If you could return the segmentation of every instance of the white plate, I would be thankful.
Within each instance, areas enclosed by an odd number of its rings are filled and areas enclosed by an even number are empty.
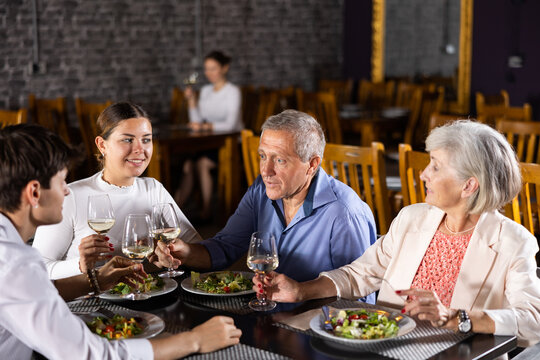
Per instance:
[[[194,288],[190,276],[181,282],[181,287],[185,290],[189,292],[201,295],[213,296],[224,297],[245,295],[254,293],[253,289],[244,291],[225,294],[210,293]],[[231,271],[235,273],[239,273],[245,278],[252,279],[255,274],[251,272],[235,271]],[[200,274],[201,278],[204,278],[212,274],[224,272],[225,271],[216,271],[218,272],[213,272]]]
[[[156,290],[152,290],[145,293],[153,297],[165,294],[174,291],[178,286],[177,282],[173,279],[168,278],[164,278],[164,285],[162,289]],[[98,296],[102,299],[112,301],[122,301],[131,300],[128,298],[124,298],[122,294],[112,294],[108,292],[103,293]]]
[[[140,323],[143,328],[143,332],[137,335],[130,338],[150,338],[155,336],[163,331],[165,327],[165,324],[163,320],[157,316],[153,314],[145,312],[141,312],[128,309],[120,309],[112,311],[112,312],[127,318],[133,317]],[[97,312],[83,313],[73,312],[86,323],[92,321],[95,317],[100,316],[104,317],[103,314]]]
[[[313,331],[327,339],[342,344],[355,346],[395,339],[412,331],[417,326],[414,320],[408,316],[396,313],[388,313],[389,318],[394,319],[401,317],[401,319],[397,322],[399,329],[397,336],[383,339],[372,339],[368,340],[358,339],[350,339],[337,336],[328,332],[323,328],[322,324],[324,321],[324,316],[322,313],[311,319],[310,323],[310,327]],[[381,310],[365,308],[365,310],[369,312],[376,312]],[[349,308],[347,309],[338,309],[341,310],[359,310],[362,308]]]

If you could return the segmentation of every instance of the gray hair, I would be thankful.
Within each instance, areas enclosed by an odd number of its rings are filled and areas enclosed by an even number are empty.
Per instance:
[[[478,181],[479,187],[475,194],[468,199],[467,212],[474,214],[478,214],[500,208],[514,198],[521,189],[521,174],[518,160],[514,151],[503,135],[487,125],[467,120],[458,120],[432,130],[426,140],[426,150],[429,152],[440,149],[447,151],[452,166],[457,172],[459,178],[464,181],[474,176]]]
[[[286,131],[294,135],[294,146],[296,154],[299,156],[302,162],[308,162],[314,156],[318,156],[322,159],[326,142],[325,141],[324,133],[319,123],[311,116],[305,113],[295,110],[285,110],[279,114],[271,116],[266,120],[262,126],[262,133],[266,130]]]

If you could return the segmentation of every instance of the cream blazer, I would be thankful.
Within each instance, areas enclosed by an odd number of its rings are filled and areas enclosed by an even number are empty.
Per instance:
[[[517,335],[520,346],[528,346],[540,340],[540,281],[536,274],[537,265],[535,255],[539,248],[535,237],[522,226],[495,211],[482,214],[473,233],[464,257],[455,287],[450,307],[454,309],[482,310],[494,320],[496,328],[495,335]],[[395,294],[391,287],[398,289],[409,289],[427,248],[444,216],[444,212],[438,208],[427,204],[416,204],[404,208],[393,221],[388,233],[380,238],[359,258],[350,264],[329,272],[320,273],[334,281],[339,296],[347,298],[359,298],[380,289],[377,303],[400,308],[404,305],[404,300]],[[391,285],[385,282],[365,277],[369,274],[386,279]]]

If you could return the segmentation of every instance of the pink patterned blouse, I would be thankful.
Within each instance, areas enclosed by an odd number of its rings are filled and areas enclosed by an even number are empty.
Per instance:
[[[464,255],[467,249],[472,234],[462,235],[448,235],[441,232],[437,231],[431,241],[413,280],[411,288],[430,290],[434,291],[439,297],[441,301],[446,307],[450,306],[453,293]]]

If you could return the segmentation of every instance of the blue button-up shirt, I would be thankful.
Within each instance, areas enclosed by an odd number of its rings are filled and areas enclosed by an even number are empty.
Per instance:
[[[214,237],[201,242],[210,253],[213,269],[224,269],[248,251],[251,234],[256,231],[262,231],[274,234],[278,251],[279,265],[276,271],[284,274],[298,281],[313,280],[321,272],[335,269],[348,264],[360,257],[368,247],[376,241],[376,225],[371,210],[350,187],[328,175],[321,167],[312,183],[302,206],[288,225],[285,221],[282,199],[272,201],[267,197],[264,183],[260,175],[244,196],[235,212],[229,219],[225,227]],[[367,301],[374,302],[373,295]]]

